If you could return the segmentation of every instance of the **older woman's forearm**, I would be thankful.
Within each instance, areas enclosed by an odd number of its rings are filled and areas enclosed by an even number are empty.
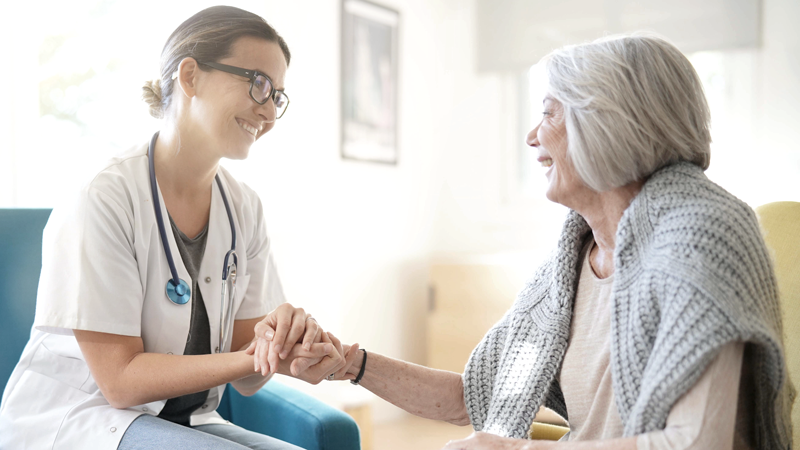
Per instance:
[[[542,440],[514,439],[483,432],[476,432],[461,440],[449,441],[441,450],[570,450],[637,450],[636,437],[589,441],[572,441],[562,442]]]
[[[589,441],[556,442],[554,441],[529,441],[525,450],[620,450],[637,450],[637,437],[630,437]]]
[[[365,372],[359,384],[387,401],[415,415],[429,419],[440,420],[462,426],[470,424],[464,400],[462,379],[460,374],[452,372],[428,368],[369,352]],[[348,371],[357,375],[363,362],[363,351]]]

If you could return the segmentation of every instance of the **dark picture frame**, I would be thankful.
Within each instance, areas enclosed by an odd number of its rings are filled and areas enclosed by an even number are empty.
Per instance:
[[[398,32],[400,16],[398,11],[364,0],[342,0],[341,19],[342,30],[341,37],[341,155],[343,159],[366,161],[394,165],[398,163],[397,129],[398,115],[397,101],[398,83]]]

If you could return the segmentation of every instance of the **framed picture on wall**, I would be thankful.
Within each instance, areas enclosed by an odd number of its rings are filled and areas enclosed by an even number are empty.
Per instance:
[[[396,165],[398,160],[397,141],[397,110],[398,34],[399,12],[364,0],[342,0],[342,101],[341,158]]]

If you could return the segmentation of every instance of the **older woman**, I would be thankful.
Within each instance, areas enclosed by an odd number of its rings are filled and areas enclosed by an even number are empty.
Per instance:
[[[546,197],[571,208],[555,252],[522,290],[511,310],[487,334],[471,356],[463,376],[416,366],[372,353],[346,354],[350,365],[335,374],[335,378],[358,379],[361,385],[413,414],[474,427],[477,432],[465,440],[448,443],[447,449],[646,448],[673,449],[792,448],[788,411],[795,395],[786,373],[782,344],[782,327],[772,266],[752,210],[703,175],[710,162],[709,112],[699,79],[688,60],[672,45],[659,38],[630,35],[557,50],[545,60],[549,81],[542,120],[526,139],[536,149],[549,181]],[[569,421],[570,433],[559,443],[526,440],[533,417],[542,405],[556,411]]]

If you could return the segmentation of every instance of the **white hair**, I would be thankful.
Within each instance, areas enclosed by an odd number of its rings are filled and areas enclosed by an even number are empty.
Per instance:
[[[604,38],[590,43],[562,48],[545,57],[549,94],[563,105],[568,141],[568,154],[579,176],[592,189],[604,191],[643,179],[664,166],[680,161],[689,161],[707,170],[710,162],[710,114],[700,79],[688,59],[672,44],[661,38],[650,35],[637,34],[619,37]]]

